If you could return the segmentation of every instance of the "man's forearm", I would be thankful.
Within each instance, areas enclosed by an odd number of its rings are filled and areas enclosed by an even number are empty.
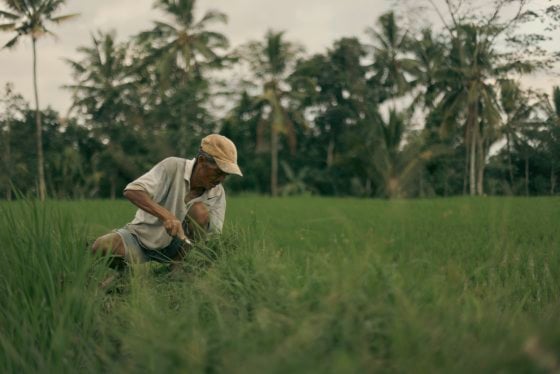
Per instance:
[[[147,192],[140,190],[126,190],[123,195],[136,206],[161,220],[165,229],[170,236],[175,237],[175,236],[182,240],[186,237],[182,227],[182,223],[175,215],[165,208],[154,201]]]
[[[163,221],[176,218],[172,213],[160,205],[153,201],[147,192],[140,190],[127,190],[124,192],[124,196],[135,205],[139,208],[156,217]]]

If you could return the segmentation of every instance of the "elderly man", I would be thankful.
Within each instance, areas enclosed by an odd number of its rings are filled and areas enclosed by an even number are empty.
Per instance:
[[[190,160],[174,157],[167,158],[157,164],[148,172],[126,186],[123,195],[139,208],[132,222],[113,232],[100,237],[94,243],[92,248],[93,252],[113,255],[122,265],[122,259],[127,263],[140,263],[148,261],[156,261],[166,263],[176,263],[181,260],[193,241],[198,239],[206,233],[220,233],[223,225],[226,207],[225,192],[221,184],[229,174],[243,175],[237,164],[237,151],[235,145],[228,138],[214,133],[202,139],[200,149],[196,158]]]

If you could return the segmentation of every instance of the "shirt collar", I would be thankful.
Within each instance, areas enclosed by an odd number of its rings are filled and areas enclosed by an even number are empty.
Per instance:
[[[190,184],[190,182],[194,166],[195,162],[196,159],[194,158],[192,159],[187,159],[185,165],[184,179]]]

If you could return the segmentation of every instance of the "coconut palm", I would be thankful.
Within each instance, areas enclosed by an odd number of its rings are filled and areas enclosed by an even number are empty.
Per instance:
[[[519,143],[518,133],[527,122],[533,111],[533,107],[530,105],[528,96],[522,91],[517,82],[509,79],[500,80],[500,103],[503,111],[506,117],[502,127],[502,131],[506,137],[506,149],[508,161],[508,169],[510,185],[513,188],[514,181],[512,155],[512,149],[513,143]]]
[[[371,80],[386,90],[386,98],[393,100],[404,95],[414,86],[414,81],[410,78],[406,78],[416,69],[417,61],[407,56],[407,47],[409,43],[409,38],[406,32],[401,29],[398,25],[397,20],[393,12],[389,12],[378,18],[378,29],[370,28],[366,31],[372,38],[374,43],[373,48],[373,54],[374,62],[371,67],[372,67],[374,74]]]
[[[218,66],[224,57],[218,53],[229,48],[229,42],[223,34],[206,29],[213,23],[227,23],[227,16],[221,12],[213,10],[205,13],[199,20],[194,19],[196,0],[156,0],[155,7],[163,11],[170,17],[170,21],[155,21],[153,29],[139,34],[138,39],[149,46],[146,62],[155,64],[164,79],[169,76],[170,72],[178,69],[186,79],[194,74],[201,74],[202,63]]]
[[[7,83],[3,91],[0,100],[0,108],[3,109],[0,115],[0,132],[2,140],[0,146],[3,148],[1,165],[4,171],[0,177],[0,183],[6,187],[6,199],[11,201],[12,195],[14,170],[15,166],[14,159],[12,153],[12,144],[14,140],[12,136],[13,128],[16,122],[16,116],[27,109],[27,105],[22,96],[14,92],[13,84]]]
[[[426,109],[433,110],[436,98],[439,93],[437,83],[437,75],[443,64],[445,48],[444,44],[433,34],[431,28],[426,28],[421,31],[421,37],[409,42],[407,49],[412,55],[417,62],[414,64],[410,63],[411,67],[410,71],[422,88],[415,96],[412,106],[413,105],[419,104]]]
[[[305,181],[308,176],[310,169],[307,167],[302,167],[299,171],[295,172],[289,164],[282,160],[281,165],[284,171],[287,181],[281,188],[281,192],[283,196],[298,195],[310,194],[314,191]]]
[[[390,110],[387,122],[378,114],[376,121],[376,127],[378,134],[376,144],[373,148],[372,161],[373,167],[380,182],[381,191],[386,197],[391,198],[405,197],[412,183],[419,174],[426,163],[432,159],[443,154],[448,150],[439,144],[425,145],[420,135],[405,142],[410,125],[410,113]]]
[[[287,79],[292,70],[297,55],[301,52],[302,48],[292,43],[283,40],[283,32],[268,31],[263,42],[257,41],[251,42],[241,48],[241,55],[245,57],[250,64],[256,80],[262,85],[262,93],[254,98],[254,104],[261,119],[257,129],[257,151],[266,149],[264,138],[266,132],[270,132],[271,176],[271,196],[278,196],[278,166],[279,134],[286,134],[291,151],[295,153],[296,143],[296,133],[293,121],[303,122],[303,116],[291,106],[291,91],[287,87]]]
[[[428,0],[449,33],[448,43],[450,47],[439,73],[440,89],[443,96],[435,110],[441,115],[441,124],[457,128],[456,124],[463,124],[465,151],[465,193],[468,179],[470,195],[483,194],[483,183],[486,158],[490,145],[498,138],[497,126],[500,122],[500,107],[494,87],[495,80],[507,77],[511,72],[526,73],[547,62],[539,60],[540,53],[539,40],[534,34],[515,34],[520,25],[535,18],[537,13],[525,8],[528,2],[523,0],[497,1],[492,3],[487,14],[478,16],[474,6],[465,2],[445,1],[448,14],[447,20],[434,1]],[[497,47],[505,38],[514,49],[507,53],[501,53]],[[507,12],[513,15],[507,19]],[[535,53],[534,58],[528,53]]]
[[[72,108],[80,111],[89,121],[97,138],[103,141],[107,147],[100,157],[111,166],[106,169],[111,171],[108,176],[111,184],[111,198],[115,197],[117,180],[119,172],[132,168],[130,158],[125,157],[121,145],[125,137],[131,138],[124,133],[136,127],[138,115],[136,105],[132,105],[131,101],[137,86],[137,80],[132,72],[127,60],[129,56],[129,44],[117,44],[113,33],[99,33],[92,37],[92,46],[77,48],[83,57],[80,61],[66,60],[72,69],[77,83],[72,85],[67,85],[63,87],[72,91],[74,100]],[[127,149],[128,153],[132,153],[132,149]]]
[[[555,190],[558,173],[560,172],[560,165],[558,161],[560,158],[560,87],[554,86],[551,99],[547,96],[543,98],[542,103],[546,117],[546,138],[544,146],[545,146],[546,152],[551,162],[550,175],[550,191],[551,195],[555,194]]]
[[[92,45],[88,47],[82,46],[77,50],[83,57],[78,61],[68,59],[64,60],[72,69],[76,84],[62,86],[72,91],[74,101],[71,109],[79,109],[95,125],[103,127],[105,135],[110,137],[118,123],[123,123],[125,114],[124,107],[126,103],[126,94],[131,92],[135,87],[135,82],[127,61],[129,50],[128,44],[117,44],[114,33],[100,33],[91,36]]]
[[[65,2],[65,0],[29,0],[25,1],[17,0],[2,0],[10,11],[0,11],[0,18],[7,20],[7,23],[0,24],[0,31],[11,32],[15,33],[14,37],[7,42],[3,48],[14,48],[23,37],[30,37],[32,42],[33,62],[33,78],[35,105],[36,137],[37,149],[38,189],[38,194],[41,201],[44,201],[46,194],[46,189],[44,169],[44,159],[42,139],[42,135],[41,114],[39,108],[39,99],[37,85],[37,58],[36,45],[39,38],[45,35],[54,35],[47,27],[51,23],[59,24],[70,19],[75,18],[78,14],[71,14],[59,16],[54,15]]]
[[[469,190],[471,195],[483,194],[483,176],[485,165],[485,158],[490,145],[497,139],[497,125],[501,122],[500,109],[492,80],[499,77],[500,65],[492,44],[492,30],[474,25],[459,25],[451,42],[451,47],[447,54],[445,64],[438,74],[439,84],[443,94],[436,110],[446,113],[442,120],[442,126],[456,126],[459,120],[464,119],[464,135],[466,151],[466,168],[468,172]]]

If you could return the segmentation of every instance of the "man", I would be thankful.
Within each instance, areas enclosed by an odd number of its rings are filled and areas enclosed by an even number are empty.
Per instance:
[[[223,225],[226,207],[225,192],[221,184],[229,174],[243,175],[237,163],[237,151],[233,142],[224,136],[213,134],[202,139],[199,153],[196,158],[190,160],[174,157],[167,158],[156,165],[148,172],[126,186],[123,195],[139,208],[133,220],[122,228],[98,238],[94,243],[92,249],[95,253],[110,254],[127,263],[142,263],[148,261],[155,261],[176,264],[182,259],[192,242],[209,233],[220,233]]]

